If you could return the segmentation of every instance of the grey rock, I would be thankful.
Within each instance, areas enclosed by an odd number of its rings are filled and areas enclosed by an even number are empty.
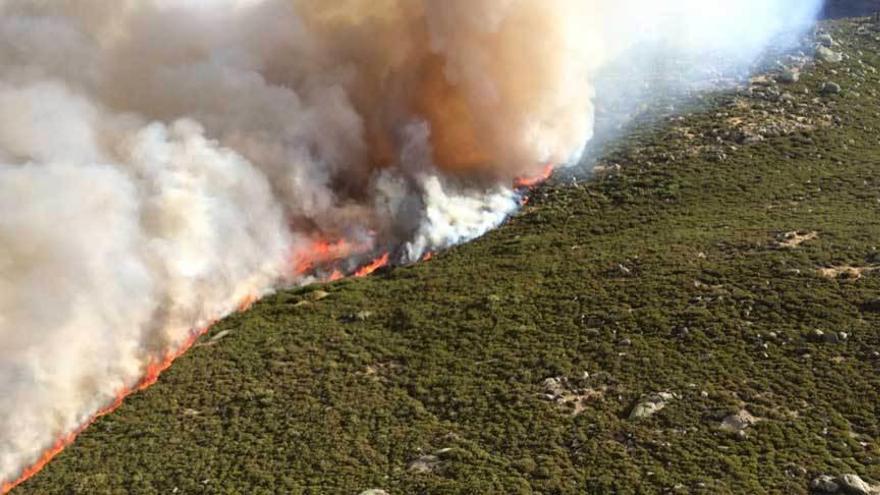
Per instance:
[[[815,492],[823,494],[832,494],[840,492],[840,487],[832,476],[826,475],[820,475],[811,482],[811,489]]]
[[[758,76],[752,77],[749,81],[751,85],[762,87],[769,87],[773,85],[773,80],[768,77],[764,75],[760,75]]]
[[[843,340],[845,340],[840,333],[832,332],[825,332],[819,329],[815,329],[808,335],[808,339],[814,342],[821,343],[835,344],[839,343]]]
[[[861,479],[858,475],[852,474],[846,474],[836,479],[836,481],[841,487],[844,493],[855,495],[875,495],[880,493],[880,487],[871,485]]]
[[[834,82],[829,81],[824,83],[820,89],[820,94],[826,95],[837,94],[841,93],[842,89],[840,85]]]
[[[219,332],[210,339],[210,342],[214,343],[219,341],[224,338],[230,335],[233,332],[230,330],[224,330]]]
[[[841,53],[832,50],[824,46],[819,46],[816,51],[816,57],[819,61],[827,63],[838,63],[842,61],[843,57]]]
[[[440,459],[435,455],[424,455],[410,463],[407,467],[408,471],[419,474],[428,474],[433,472],[440,464]]]
[[[558,377],[554,377],[545,379],[543,383],[543,387],[547,395],[554,399],[561,396],[565,393],[564,378]]]
[[[827,494],[834,494],[838,493],[850,495],[876,495],[880,494],[880,486],[875,485],[871,485],[855,474],[846,474],[835,478],[828,475],[820,475],[811,482],[811,487],[814,493]]]
[[[643,396],[633,408],[629,417],[630,420],[641,420],[652,416],[662,410],[670,401],[674,399],[674,395],[667,392],[661,392],[659,393],[654,393]]]
[[[824,33],[819,35],[816,39],[819,44],[827,48],[831,48],[836,44],[833,38],[830,34]]]
[[[390,495],[387,491],[380,489],[370,489],[360,493],[359,495]]]
[[[315,290],[317,291],[310,292],[307,297],[312,301],[316,302],[325,299],[330,296],[330,293],[322,290]]]
[[[343,323],[347,323],[364,322],[372,318],[375,314],[371,311],[358,311],[360,312],[343,315],[340,319]]]
[[[798,82],[800,77],[800,72],[790,69],[786,69],[781,73],[777,77],[777,81],[784,84],[792,84]]]
[[[748,428],[761,421],[746,410],[742,410],[737,413],[727,416],[722,422],[719,428],[723,431],[730,433],[739,434],[744,432]]]
[[[831,333],[826,333],[824,336],[824,342],[834,344],[836,344],[840,342],[840,338],[838,334],[833,332]]]

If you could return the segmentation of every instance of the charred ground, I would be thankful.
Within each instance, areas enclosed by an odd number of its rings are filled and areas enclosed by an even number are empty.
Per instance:
[[[280,293],[221,323],[150,389],[129,399],[116,413],[97,422],[44,471],[13,493],[45,494],[260,493],[356,494],[375,487],[393,494],[442,493],[807,493],[816,476],[855,473],[867,480],[880,481],[880,301],[880,214],[880,27],[863,20],[844,20],[825,25],[844,61],[807,66],[796,82],[774,83],[782,69],[742,89],[705,98],[689,112],[637,123],[627,137],[602,150],[597,176],[587,181],[561,176],[538,190],[530,205],[504,227],[471,244],[440,254],[429,263],[387,271],[374,277]],[[633,409],[647,398],[666,406],[651,416],[631,420]]]

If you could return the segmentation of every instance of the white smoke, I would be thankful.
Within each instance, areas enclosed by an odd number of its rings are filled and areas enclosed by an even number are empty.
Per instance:
[[[148,366],[185,342],[192,331],[235,309],[242,300],[311,278],[293,268],[290,258],[315,240],[345,240],[359,247],[338,265],[347,268],[389,249],[401,262],[479,236],[517,208],[520,198],[511,185],[516,177],[537,175],[547,164],[576,164],[593,132],[593,77],[599,70],[644,45],[664,46],[668,56],[705,49],[748,62],[778,34],[809,22],[818,9],[819,0],[750,0],[738,2],[609,0],[0,0],[0,397],[8,406],[0,417],[0,486],[17,479],[46,449],[138,382]]]

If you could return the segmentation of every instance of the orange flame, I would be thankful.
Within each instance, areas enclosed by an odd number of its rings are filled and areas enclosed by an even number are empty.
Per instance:
[[[514,180],[514,188],[519,189],[530,189],[546,181],[552,174],[554,170],[554,165],[547,165],[545,167],[540,175],[533,177],[521,177]]]
[[[354,274],[355,277],[365,277],[370,275],[379,269],[383,267],[388,265],[390,260],[390,253],[385,253],[385,254],[373,261],[367,265],[357,270]]]
[[[332,241],[323,240],[319,239],[312,242],[306,249],[298,250],[293,254],[293,269],[294,275],[299,276],[305,275],[313,271],[320,265],[339,260],[350,256],[353,252],[358,250],[348,242],[344,240]]]

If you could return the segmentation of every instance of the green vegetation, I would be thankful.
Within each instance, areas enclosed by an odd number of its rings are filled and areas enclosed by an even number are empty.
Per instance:
[[[221,323],[150,389],[129,399],[117,412],[100,420],[42,472],[14,494],[356,494],[375,487],[393,494],[806,493],[815,475],[857,473],[867,480],[880,480],[880,285],[880,272],[844,270],[880,266],[880,115],[877,93],[880,89],[880,34],[856,34],[857,21],[838,21],[829,29],[850,59],[808,69],[778,103],[734,92],[707,98],[695,113],[642,126],[602,153],[603,173],[575,184],[562,177],[539,189],[528,207],[501,229],[417,266],[388,270],[370,278],[282,292]],[[663,409],[647,419],[630,420],[630,412],[641,396],[659,391],[676,394]],[[736,142],[734,130],[773,118],[786,130],[763,140]],[[738,435],[719,429],[723,418],[744,409],[761,420]],[[840,94],[818,96],[820,86],[831,79],[844,88]],[[837,267],[844,273],[823,275],[819,269]],[[792,132],[793,125],[810,121],[815,124]]]

